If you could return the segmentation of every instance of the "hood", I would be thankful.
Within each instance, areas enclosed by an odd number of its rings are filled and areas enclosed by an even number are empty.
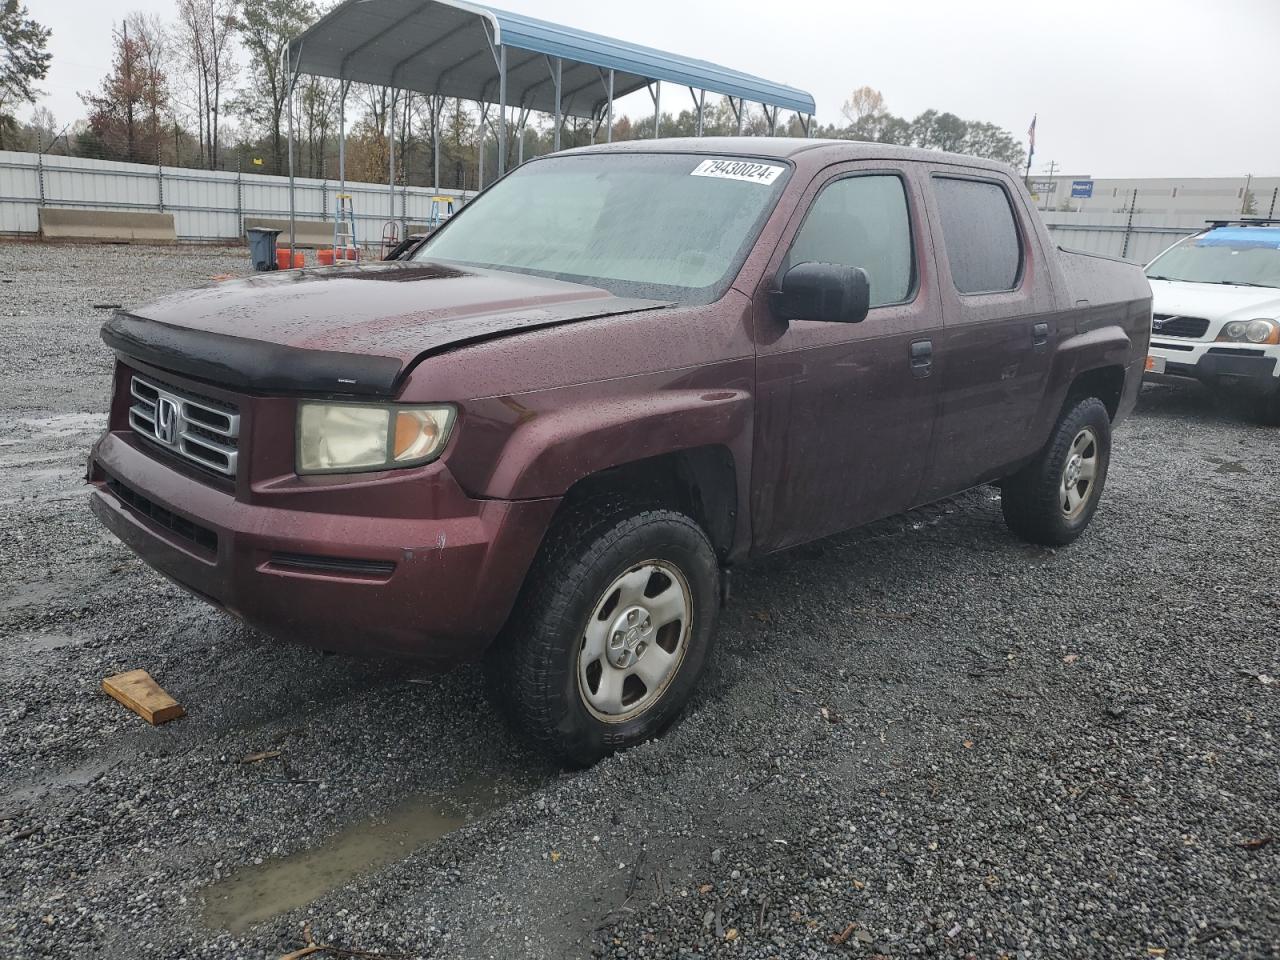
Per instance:
[[[1215,324],[1238,320],[1249,320],[1259,318],[1280,318],[1280,289],[1259,287],[1152,279],[1150,283],[1153,291],[1153,312],[1161,314],[1207,318]]]
[[[174,294],[131,311],[120,311],[103,325],[103,340],[120,355],[225,386],[272,391],[339,393],[370,396],[391,396],[404,374],[424,355],[464,343],[567,322],[667,306],[666,302],[620,297],[588,285],[493,270],[454,267],[432,262],[392,262],[367,265],[274,273]]]

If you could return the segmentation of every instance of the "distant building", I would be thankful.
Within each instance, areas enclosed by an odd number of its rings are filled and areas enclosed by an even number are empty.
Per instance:
[[[1033,175],[1028,184],[1040,209],[1067,212],[1128,212],[1134,203],[1138,212],[1201,219],[1247,216],[1272,217],[1280,215],[1280,177],[1094,179],[1087,176],[1044,176]]]
[[[1208,220],[1247,217],[1280,218],[1280,177],[1096,179],[1080,175],[1031,176],[1029,183],[1032,196],[1057,242],[1061,245],[1145,263],[1177,240],[1203,228]]]

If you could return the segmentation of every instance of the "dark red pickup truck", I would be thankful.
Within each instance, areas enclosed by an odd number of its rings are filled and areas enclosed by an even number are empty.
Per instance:
[[[113,532],[172,580],[274,637],[354,652],[413,656],[443,664],[486,657],[502,705],[543,750],[583,763],[661,732],[684,705],[708,657],[730,564],[869,522],[983,483],[999,483],[1009,527],[1034,542],[1066,545],[1088,525],[1105,485],[1113,425],[1132,409],[1144,368],[1151,320],[1151,291],[1139,267],[1056,249],[1009,169],[971,158],[862,143],[774,139],[615,143],[528,162],[469,205],[407,262],[285,272],[179,294],[112,317],[102,335],[118,358],[109,428],[91,452],[92,509]]]

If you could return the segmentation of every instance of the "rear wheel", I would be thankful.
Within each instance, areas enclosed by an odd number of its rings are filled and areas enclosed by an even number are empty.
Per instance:
[[[551,532],[505,631],[489,654],[489,666],[499,704],[519,732],[554,759],[581,766],[660,734],[679,714],[691,694],[711,648],[719,595],[719,569],[715,552],[700,527],[689,516],[663,509],[616,503],[586,505]]]
[[[1075,403],[1061,417],[1048,444],[1033,462],[1002,482],[1002,509],[1007,524],[1014,533],[1031,542],[1053,546],[1067,545],[1077,539],[1088,525],[1098,505],[1107,476],[1111,447],[1111,428],[1109,415],[1104,404],[1096,398],[1087,398]]]

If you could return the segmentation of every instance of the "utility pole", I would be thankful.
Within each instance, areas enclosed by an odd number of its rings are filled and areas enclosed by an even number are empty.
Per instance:
[[[1052,183],[1055,174],[1059,168],[1056,161],[1051,160],[1047,165],[1047,177],[1050,179],[1046,182]],[[1046,190],[1044,202],[1045,203],[1044,210],[1048,210],[1052,209],[1052,190]]]

